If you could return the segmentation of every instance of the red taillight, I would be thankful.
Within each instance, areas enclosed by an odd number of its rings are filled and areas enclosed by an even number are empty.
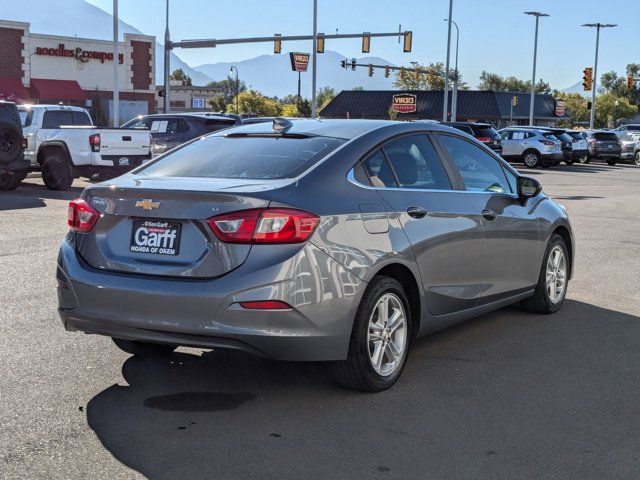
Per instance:
[[[92,153],[93,152],[98,152],[100,151],[101,143],[101,139],[100,134],[94,134],[89,136],[89,141]]]
[[[554,146],[555,144],[555,142],[548,140],[544,140],[540,139],[539,142],[545,145],[550,146]]]
[[[476,137],[477,140],[483,143],[489,143],[491,142],[491,138],[482,136],[480,137]]]
[[[313,233],[319,222],[319,216],[308,212],[294,209],[270,208],[266,209],[249,209],[221,215],[209,218],[207,222],[214,233],[222,242],[229,243],[259,244],[298,243],[306,241]]]
[[[240,302],[240,306],[245,309],[264,310],[290,310],[292,307],[288,304],[282,301],[276,300],[265,300],[263,301],[250,301]]]
[[[86,233],[92,230],[100,215],[100,213],[92,207],[83,199],[77,199],[69,202],[68,213],[68,224],[72,231],[83,233]]]
[[[28,145],[28,139],[25,137],[23,137],[22,140],[22,149],[25,150],[27,149]]]

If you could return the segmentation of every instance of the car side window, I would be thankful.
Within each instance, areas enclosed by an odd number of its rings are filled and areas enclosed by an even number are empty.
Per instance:
[[[512,132],[512,139],[515,140],[524,140],[526,137],[526,133],[521,131],[516,131]]]
[[[397,187],[394,175],[384,155],[381,150],[377,150],[363,161],[363,165],[370,180],[372,186],[377,187]]]
[[[186,121],[182,120],[183,119],[178,119],[177,122],[177,133],[185,133],[189,131],[189,126]]]
[[[465,184],[467,190],[498,193],[512,193],[511,187],[507,181],[503,169],[497,160],[479,147],[463,139],[449,135],[438,134],[438,139],[453,160]]]
[[[500,137],[501,135],[502,140],[507,140],[511,139],[511,132],[509,131],[502,131],[504,132],[500,132]]]
[[[451,190],[451,185],[445,170],[439,157],[429,138],[424,134],[419,134],[398,138],[383,145],[383,149],[394,171],[400,188]]]
[[[504,167],[503,171],[506,177],[512,193],[517,193],[517,176],[511,172],[511,171]]]

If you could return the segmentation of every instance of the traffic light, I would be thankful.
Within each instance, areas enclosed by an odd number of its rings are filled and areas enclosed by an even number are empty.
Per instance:
[[[512,98],[512,105],[513,107],[517,107],[519,104],[519,97],[517,95],[513,95]]]
[[[592,102],[590,101],[589,100],[587,106],[589,111],[590,110],[592,109]]]
[[[404,33],[404,35],[403,52],[408,53],[406,52],[411,52],[412,46],[412,31],[409,31]]]
[[[275,39],[274,42],[274,54],[279,54],[281,53],[282,43],[280,39]],[[276,34],[273,36],[278,37],[282,36],[280,35],[282,34]]]
[[[404,67],[401,67],[399,72],[399,76],[400,80],[404,80],[405,78],[405,71]]]
[[[345,60],[341,60],[340,65],[341,63],[341,68],[346,69],[347,67],[347,63],[346,58]]]
[[[317,53],[324,53],[325,49],[325,41],[324,34],[319,34],[317,38],[317,50],[316,48]]]
[[[373,77],[374,71],[374,69],[373,64],[369,64],[369,68],[368,66],[369,72],[369,77]]]
[[[371,38],[369,34],[365,33],[362,38],[362,53],[369,53],[370,51],[370,44]]]
[[[351,68],[354,72],[356,69],[356,59],[354,58],[352,58],[351,63]]]
[[[390,74],[390,66],[388,65],[386,66],[385,67],[385,78],[389,78]]]
[[[631,90],[633,89],[635,84],[635,80],[633,76],[628,76],[627,79],[627,87],[630,91]]]
[[[583,70],[583,87],[584,91],[590,91],[592,88],[592,83],[593,79],[592,77],[593,69],[590,67],[588,67]]]

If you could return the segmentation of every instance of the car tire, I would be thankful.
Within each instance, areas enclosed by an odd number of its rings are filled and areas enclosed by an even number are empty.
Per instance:
[[[0,171],[0,191],[10,191],[15,190],[25,177],[27,173],[26,170],[18,170],[13,172],[9,171]]]
[[[411,314],[408,298],[402,285],[395,279],[383,276],[374,278],[367,288],[357,310],[350,340],[347,360],[334,363],[333,370],[337,382],[345,388],[368,392],[379,392],[389,388],[397,381],[403,370],[407,360],[411,336]],[[382,312],[386,305],[386,314]]]
[[[15,160],[19,156],[22,141],[18,132],[15,128],[11,128],[5,125],[5,126],[0,127],[0,162],[7,164]]]
[[[586,164],[590,163],[590,160],[588,155],[586,156],[580,157],[579,162],[582,164]]]
[[[573,159],[569,159],[565,160],[566,165],[570,166],[574,164],[575,160],[572,158]]]
[[[562,306],[565,299],[569,281],[570,261],[564,239],[559,234],[553,234],[547,246],[534,295],[522,301],[521,305],[525,310],[536,313],[545,314],[556,313]],[[558,290],[558,280],[562,280],[562,287],[560,293]],[[558,264],[554,263],[556,258],[558,258]],[[561,257],[555,257],[558,252]],[[554,287],[555,291],[550,292]],[[555,294],[555,298],[551,296]]]
[[[635,153],[634,158],[634,163],[636,166],[640,166],[640,151],[639,151]]]
[[[606,162],[609,166],[615,166],[617,164],[617,160],[613,159],[607,159]]]
[[[65,158],[60,153],[54,153],[46,156],[42,165],[42,178],[46,186],[51,190],[55,190],[59,191],[63,190],[67,190],[71,187],[73,180],[70,167]]]
[[[541,158],[539,153],[533,150],[529,150],[524,152],[522,156],[522,160],[525,166],[532,169],[537,168],[541,163]]]
[[[112,339],[118,348],[125,352],[133,355],[146,357],[157,356],[162,356],[170,354],[178,347],[174,345],[150,343],[151,342],[135,341],[112,337]]]

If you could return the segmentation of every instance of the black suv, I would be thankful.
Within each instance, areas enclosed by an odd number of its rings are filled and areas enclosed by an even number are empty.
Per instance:
[[[621,144],[619,138],[614,132],[608,131],[586,131],[587,145],[589,153],[589,158],[595,158],[604,159],[606,163],[612,166],[616,164],[620,160],[622,152]]]
[[[25,139],[23,135],[19,113],[16,104],[12,102],[0,101],[0,190],[6,191],[15,189],[26,176],[28,171],[29,161],[24,158]]]
[[[452,127],[469,134],[476,138],[479,141],[484,144],[495,152],[500,155],[502,154],[502,142],[501,137],[491,124],[470,122],[445,122],[444,124]]]
[[[179,114],[161,114],[142,116],[137,117],[124,124],[122,128],[134,128],[149,129],[151,134],[151,156],[155,157],[188,141],[211,132],[241,124],[241,120],[237,117],[206,113],[181,113]]]

